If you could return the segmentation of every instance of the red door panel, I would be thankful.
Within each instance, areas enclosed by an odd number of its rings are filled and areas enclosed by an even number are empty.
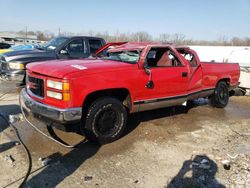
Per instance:
[[[196,66],[198,67],[190,67],[189,79],[188,92],[188,93],[192,93],[198,91],[200,91],[202,88],[202,70],[201,66]]]
[[[140,76],[138,77],[142,78],[138,81],[137,88],[137,93],[136,100],[156,99],[159,98],[175,97],[177,96],[186,95],[188,88],[188,74],[186,77],[185,74],[189,72],[188,71],[186,67],[158,67],[154,68],[151,68],[152,80],[154,84],[154,88],[147,88],[145,87],[147,83],[149,80],[149,75],[146,74],[144,70],[141,70]],[[183,76],[184,73],[184,78]]]

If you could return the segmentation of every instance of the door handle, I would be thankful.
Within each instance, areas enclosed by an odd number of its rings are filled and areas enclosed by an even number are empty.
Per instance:
[[[186,72],[182,72],[182,77],[187,77],[188,75],[188,73]]]

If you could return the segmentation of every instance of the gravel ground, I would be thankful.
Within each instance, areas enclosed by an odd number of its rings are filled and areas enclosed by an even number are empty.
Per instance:
[[[158,187],[230,187],[250,187],[250,97],[243,97],[231,97],[229,104],[225,109],[218,109],[210,107],[205,100],[197,100],[192,107],[178,107],[168,108],[135,114],[130,117],[126,134],[118,141],[102,146],[87,142],[81,145],[76,149],[67,149],[49,140],[36,132],[23,121],[16,122],[15,125],[31,152],[33,161],[32,172],[25,187],[122,187],[141,187],[145,188]],[[0,119],[0,187],[17,187],[26,172],[28,163],[21,146],[17,144],[14,132]],[[14,83],[0,81],[0,112],[6,115],[11,114],[19,114],[18,96]],[[62,138],[72,143],[76,143],[83,137],[73,134],[56,131]],[[41,123],[37,122],[37,126],[45,126]],[[42,162],[40,158],[46,158]]]

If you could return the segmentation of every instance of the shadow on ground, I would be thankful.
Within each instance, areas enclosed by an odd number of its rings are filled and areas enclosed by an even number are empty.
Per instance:
[[[21,113],[20,107],[17,105],[0,105],[0,114],[2,114],[9,122],[9,115],[15,115]],[[4,131],[9,125],[7,123],[3,118],[3,117],[0,116],[0,133]]]
[[[52,155],[57,157],[50,157],[52,158],[51,165],[46,166],[42,171],[30,178],[26,184],[26,187],[41,187],[51,188],[55,187],[59,184],[66,178],[76,171],[86,160],[90,158],[96,154],[100,147],[100,145],[95,144],[88,141],[80,145],[75,149],[71,150],[68,154],[62,155],[59,153]]]
[[[17,105],[4,105],[0,106],[0,134],[3,134],[3,132],[7,127],[8,129],[9,125],[6,121],[10,122],[9,121],[9,115],[12,114],[12,115],[19,114],[20,112],[20,107]],[[11,141],[6,143],[2,143],[1,144],[2,140],[0,140],[0,153],[10,149],[16,145],[16,141]],[[5,117],[2,117],[3,116]]]
[[[0,144],[0,153],[10,149],[14,147],[14,145],[15,147],[17,142],[15,141],[11,141],[6,143]]]
[[[205,188],[203,187],[210,188],[225,188],[225,186],[220,183],[216,180],[215,176],[218,170],[218,167],[216,163],[205,155],[196,155],[193,160],[185,160],[183,164],[177,175],[164,187],[167,188]]]

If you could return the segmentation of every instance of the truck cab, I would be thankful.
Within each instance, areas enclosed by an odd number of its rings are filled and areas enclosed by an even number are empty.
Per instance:
[[[62,37],[57,37],[47,42],[44,46],[40,46],[33,50],[25,51],[27,50],[20,51],[16,51],[8,52],[2,55],[0,59],[0,73],[2,77],[8,80],[14,80],[18,81],[22,86],[25,82],[25,78],[24,80],[27,64],[35,62],[39,62],[47,60],[62,59],[73,59],[86,58],[94,54],[99,48],[105,44],[105,40],[101,38],[96,37],[78,36],[68,37],[60,36]]]

